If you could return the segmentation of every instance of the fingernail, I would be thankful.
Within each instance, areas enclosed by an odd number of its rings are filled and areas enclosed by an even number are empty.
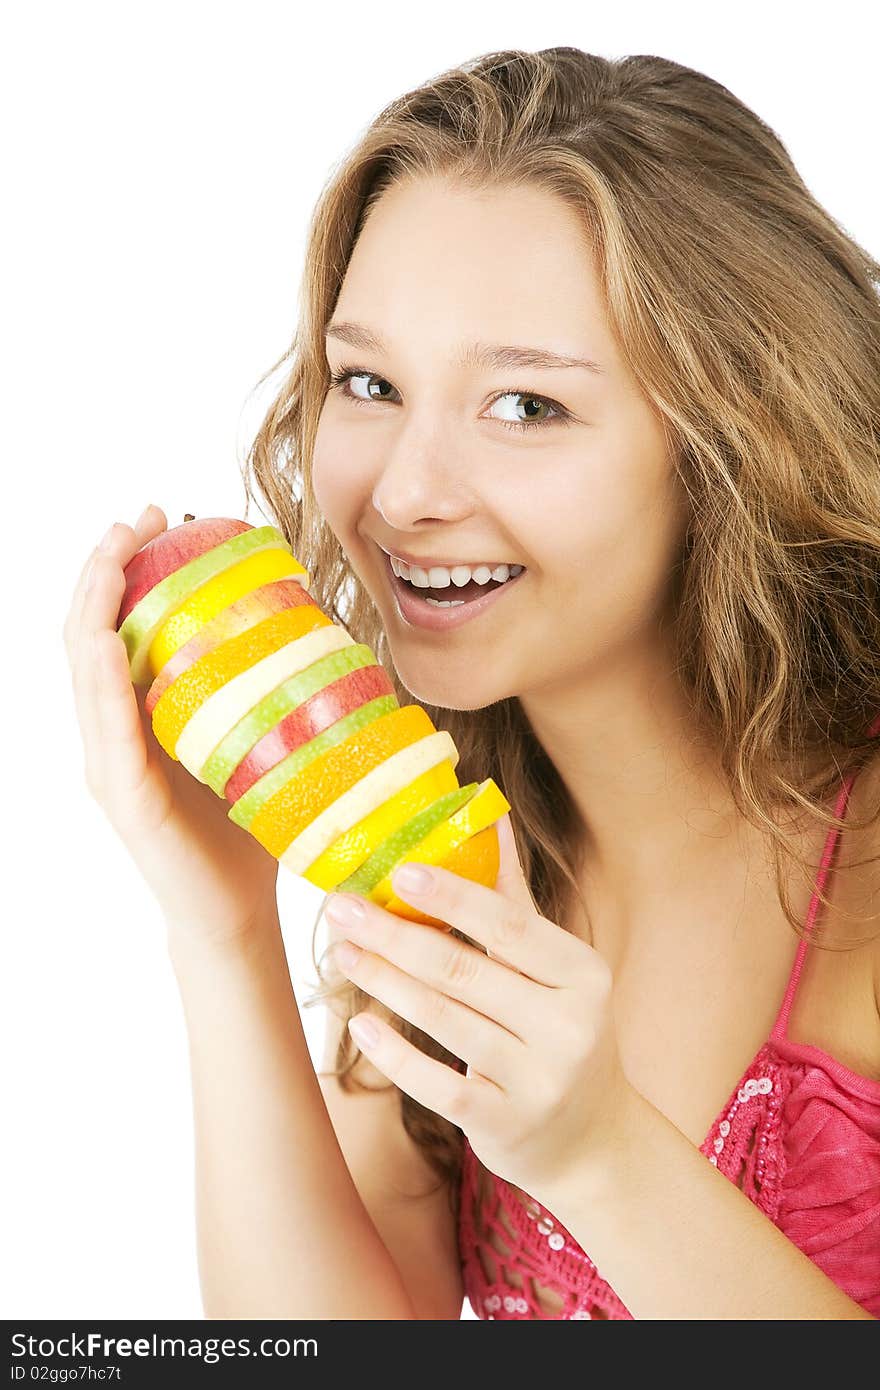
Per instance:
[[[348,1027],[358,1045],[365,1049],[378,1044],[379,1040],[379,1031],[374,1021],[367,1016],[361,1015],[349,1021]]]
[[[395,889],[399,886],[404,892],[417,893],[427,892],[433,882],[433,878],[429,870],[421,866],[407,865],[392,874],[392,885]]]
[[[89,567],[86,584],[86,593],[88,593],[93,587],[96,577],[96,563],[97,555],[93,555]]]
[[[148,504],[144,509],[138,518],[135,524],[135,529],[139,528],[144,523],[148,513],[150,510],[153,504]]]
[[[354,922],[360,922],[364,920],[366,915],[364,905],[354,897],[334,893],[329,899],[325,907],[325,915],[338,925],[344,926]]]
[[[354,969],[362,953],[359,947],[346,940],[337,944],[334,949],[334,956],[343,971],[350,971]]]
[[[100,541],[99,545],[99,549],[107,552],[110,548],[110,544],[115,526],[116,523],[113,523]]]

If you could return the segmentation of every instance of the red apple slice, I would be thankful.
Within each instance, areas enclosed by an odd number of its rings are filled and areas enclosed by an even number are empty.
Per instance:
[[[164,579],[207,551],[236,535],[254,529],[250,524],[239,520],[226,518],[201,518],[166,530],[144,545],[132,558],[125,567],[126,584],[117,619],[117,627],[121,625],[141,599]]]
[[[401,710],[396,697],[392,694],[377,697],[356,709],[290,753],[274,766],[234,803],[228,814],[230,818],[254,835],[253,823],[272,796],[306,773],[311,764],[355,736],[372,723],[381,721],[388,715]]]
[[[264,526],[237,534],[195,558],[164,578],[142,597],[118,628],[127,650],[133,683],[137,686],[150,684],[157,673],[150,670],[149,650],[156,633],[178,606],[199,587],[243,558],[269,548],[282,548],[292,553],[286,539],[274,526]]]
[[[341,626],[326,622],[293,641],[288,641],[237,674],[216,689],[195,708],[179,733],[173,754],[197,779],[205,783],[204,768],[214,750],[235,726],[267,695],[283,682],[332,652],[357,644]]]
[[[233,803],[267,772],[294,751],[361,706],[381,696],[394,694],[393,685],[368,648],[360,645],[334,654],[271,694],[267,702],[283,702],[290,711],[283,717],[257,706],[241,723],[230,738],[248,741],[249,751],[236,762],[236,750],[225,750],[226,739],[216,750],[205,769],[205,780]],[[329,664],[339,665],[346,657],[363,658],[363,664],[334,680],[324,674]],[[305,698],[295,687],[314,686],[314,680],[321,680],[323,686]],[[254,742],[252,736],[251,721],[270,727]],[[219,760],[221,765],[215,780],[212,764]],[[232,764],[233,770],[227,781],[223,772]]]

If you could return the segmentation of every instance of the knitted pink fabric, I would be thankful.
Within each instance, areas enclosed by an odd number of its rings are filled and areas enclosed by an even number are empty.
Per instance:
[[[787,1024],[809,942],[803,937],[774,1027],[712,1126],[699,1151],[740,1189],[855,1302],[880,1318],[880,1081],[859,1075],[816,1047],[787,1040]],[[544,1208],[480,1165],[465,1139],[458,1241],[466,1294],[477,1317],[501,1319],[627,1319],[633,1316],[569,1232]],[[806,931],[811,932],[837,844],[838,830],[830,828],[807,916]],[[844,780],[834,812],[844,816],[855,774]],[[480,1175],[490,1191],[481,1197]],[[879,717],[869,731],[880,729]]]

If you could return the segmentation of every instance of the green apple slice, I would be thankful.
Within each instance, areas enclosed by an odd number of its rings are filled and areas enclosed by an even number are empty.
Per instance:
[[[132,681],[136,686],[150,683],[156,674],[150,670],[148,658],[150,646],[157,632],[173,611],[178,607],[200,586],[246,557],[269,548],[281,548],[292,554],[291,547],[281,532],[271,525],[247,530],[215,546],[168,575],[145,594],[118,628],[128,654]]]
[[[234,822],[247,829],[266,801],[292,778],[301,774],[305,767],[324,752],[341,743],[372,721],[380,718],[398,708],[396,696],[388,694],[368,702],[343,717],[309,741],[291,752],[255,782],[232,806],[228,814]]]
[[[301,637],[287,642],[233,677],[216,690],[195,709],[181,731],[173,754],[198,780],[205,782],[204,768],[214,751],[231,730],[266,696],[292,675],[300,674],[315,662],[342,648],[358,645],[341,626],[326,624],[311,630]]]
[[[216,747],[202,769],[202,780],[221,796],[235,770],[259,740],[289,714],[313,695],[355,669],[378,664],[371,649],[364,644],[357,644],[332,653],[284,681],[261,700],[232,728]]]
[[[299,875],[340,836],[361,820],[379,805],[401,790],[427,769],[447,760],[454,769],[459,760],[459,754],[451,735],[446,731],[437,731],[397,751],[371,770],[311,822],[291,843],[279,858],[279,862],[292,872]]]
[[[475,782],[444,795],[406,822],[384,841],[377,848],[354,873],[338,885],[337,891],[353,893],[367,896],[376,885],[391,872],[406,852],[424,839],[433,828],[455,813],[475,795],[481,784]]]

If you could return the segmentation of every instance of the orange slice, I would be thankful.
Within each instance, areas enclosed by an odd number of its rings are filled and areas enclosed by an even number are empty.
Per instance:
[[[294,776],[277,792],[265,802],[248,827],[250,833],[275,857],[279,858],[295,838],[328,807],[374,768],[399,750],[437,731],[430,718],[420,706],[410,705],[396,710],[366,725],[350,737],[310,762],[301,774]]]
[[[292,872],[300,874],[341,835],[359,822],[367,814],[402,790],[425,771],[447,761],[455,768],[459,760],[457,747],[447,731],[436,731],[399,749],[377,765],[328,806],[295,837],[280,858],[280,863]]]
[[[379,845],[422,809],[459,787],[456,775],[448,761],[430,768],[401,791],[379,805],[338,838],[304,871],[303,876],[323,890],[330,891],[363,864]]]
[[[152,670],[158,673],[176,652],[222,610],[253,590],[274,580],[302,574],[302,568],[290,552],[276,546],[246,557],[218,574],[197,589],[168,617],[154,637],[149,649],[149,660]]]
[[[187,668],[162,694],[153,709],[152,726],[157,739],[169,756],[178,760],[175,750],[182,731],[193,714],[213,693],[221,688],[233,677],[286,644],[319,627],[331,626],[331,620],[315,605],[304,604],[274,614],[262,622],[225,642]]]

